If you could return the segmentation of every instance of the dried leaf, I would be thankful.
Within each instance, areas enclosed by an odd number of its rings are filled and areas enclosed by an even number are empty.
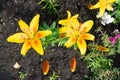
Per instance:
[[[76,68],[76,59],[77,58],[73,57],[70,62],[70,68],[71,72],[74,72]]]
[[[44,60],[42,64],[42,70],[44,75],[47,75],[49,70],[49,66],[50,68],[49,63],[47,60]]]

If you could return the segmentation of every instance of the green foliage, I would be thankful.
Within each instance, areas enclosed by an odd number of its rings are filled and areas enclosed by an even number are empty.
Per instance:
[[[95,76],[92,76],[88,79],[93,80],[120,80],[120,76],[119,78],[120,74],[120,70],[118,68],[115,68],[111,69],[106,69],[108,70],[102,69],[95,69],[96,74],[95,72],[94,75]]]
[[[54,72],[53,72],[52,76],[48,77],[51,79],[49,80],[55,80],[60,77],[59,75]]]
[[[48,12],[49,13],[57,14],[58,16],[58,10],[55,8],[59,6],[56,2],[56,0],[42,0],[39,2],[38,3],[39,6],[41,3],[44,3],[44,7],[43,5],[42,9],[46,9]]]
[[[24,78],[28,75],[26,73],[20,72],[19,71],[19,76],[20,80],[24,80]]]
[[[98,51],[94,51],[97,53],[90,53],[86,56],[84,60],[87,62],[88,66],[87,66],[90,70],[91,68],[91,71],[96,73],[95,70],[98,69],[108,69],[112,67],[112,60],[107,58],[99,52]]]
[[[115,46],[111,45],[109,46],[110,50],[108,54],[111,54],[109,55],[116,53],[120,54],[120,39],[118,39],[118,41],[117,39],[114,45]]]
[[[114,15],[115,21],[114,22],[115,24],[120,22],[120,0],[116,0],[116,2],[112,5],[114,6],[114,10],[110,12],[113,17]]]
[[[45,37],[41,39],[43,47],[44,47],[45,50],[48,46],[49,45],[53,47],[54,46],[57,44],[59,46],[65,45],[63,44],[65,43],[67,39],[66,38],[64,39],[60,38],[59,35],[59,30],[57,26],[56,22],[53,22],[50,26],[45,23],[47,22],[43,22],[41,26],[40,25],[40,30],[51,30],[52,32],[52,34]]]

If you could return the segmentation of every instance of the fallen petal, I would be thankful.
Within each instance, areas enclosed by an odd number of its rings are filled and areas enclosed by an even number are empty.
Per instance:
[[[17,61],[13,66],[15,69],[19,69],[21,67]]]
[[[103,52],[108,52],[109,50],[110,49],[102,46],[97,46],[96,49]]]
[[[44,60],[42,64],[42,70],[44,75],[47,75],[49,70],[49,66],[50,68],[49,63],[47,60]]]
[[[70,68],[71,72],[74,72],[76,68],[76,59],[77,58],[73,57],[70,62]]]

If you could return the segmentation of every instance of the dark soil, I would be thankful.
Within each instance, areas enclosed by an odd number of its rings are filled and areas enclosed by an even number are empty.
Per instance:
[[[47,14],[47,10],[44,10],[40,8],[45,4],[37,5],[37,2],[39,2],[39,0],[1,0],[0,3],[0,80],[19,80],[19,72],[22,72],[27,74],[27,75],[24,80],[49,80],[49,78],[52,74],[54,72],[58,73],[60,77],[56,80],[85,80],[84,77],[84,75],[89,75],[90,73],[86,68],[86,64],[81,58],[80,60],[80,55],[75,53],[73,49],[68,49],[60,47],[49,47],[48,50],[45,51],[45,55],[43,56],[41,56],[38,54],[32,49],[30,49],[27,53],[26,57],[21,56],[20,53],[21,48],[22,44],[18,45],[20,44],[8,43],[6,40],[8,36],[17,32],[21,30],[20,29],[17,22],[19,19],[23,19],[25,22],[29,23],[35,14],[39,13],[41,17],[40,18],[40,23],[44,22],[44,21],[49,24],[51,24],[55,19],[56,21],[58,17],[57,15],[55,16],[48,13]],[[63,14],[61,18],[65,18],[67,17],[66,12],[66,10],[70,10],[72,13],[72,15],[76,14],[80,14],[79,19],[82,23],[83,22],[87,20],[92,19],[96,21],[93,29],[95,29],[96,24],[97,25],[99,25],[101,24],[97,22],[96,18],[96,14],[94,14],[94,11],[90,11],[87,7],[88,0],[57,0],[57,2],[60,6],[58,8],[59,14]],[[50,65],[50,70],[48,74],[49,75],[43,76],[41,68],[41,65],[44,59],[46,59],[49,61]],[[76,56],[77,60],[77,68],[75,72],[73,73],[70,72],[69,64],[72,57],[73,57]],[[13,66],[17,61],[21,66],[21,68],[19,69],[14,69]],[[110,29],[106,29],[109,30],[111,33],[111,30]],[[112,25],[107,25],[110,26]]]

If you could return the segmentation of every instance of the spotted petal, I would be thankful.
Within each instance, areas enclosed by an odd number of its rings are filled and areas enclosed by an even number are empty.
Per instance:
[[[21,51],[21,55],[25,56],[27,52],[31,47],[31,41],[33,40],[29,40],[25,41],[22,47]]]
[[[29,27],[23,20],[19,20],[18,23],[20,27],[21,30],[25,33],[29,33]]]
[[[32,44],[31,44],[33,49],[38,53],[38,54],[43,55],[44,53],[41,41],[37,38],[35,38],[32,40]]]
[[[90,31],[94,23],[92,20],[89,20],[85,22],[81,25],[80,31],[86,32]]]
[[[22,43],[28,39],[28,36],[26,34],[22,33],[18,33],[14,34],[8,37],[7,40],[9,42]]]
[[[85,55],[87,47],[85,40],[79,37],[77,41],[77,45],[81,53],[81,55]]]
[[[47,31],[38,31],[35,36],[38,38],[42,38],[51,34],[53,33],[49,30],[45,30]]]
[[[34,17],[30,23],[30,31],[33,33],[31,34],[35,34],[37,32],[39,24],[39,19],[40,15],[38,14],[35,16]]]

